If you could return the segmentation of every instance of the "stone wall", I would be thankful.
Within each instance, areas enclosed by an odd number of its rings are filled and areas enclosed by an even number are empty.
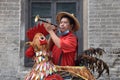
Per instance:
[[[20,9],[21,11],[20,6],[21,8],[20,0],[0,0],[0,80],[19,80],[19,78],[17,76],[19,65],[20,60],[19,59],[20,42]]]
[[[103,56],[104,61],[107,62],[107,63],[110,67],[110,78],[104,77],[104,76],[99,79],[102,80],[120,80],[120,52],[118,51],[120,48],[120,0],[89,0],[88,5],[89,3],[88,7],[88,11],[89,9],[88,14],[89,15],[88,18],[88,46],[91,47],[100,47],[106,50],[107,54]]]

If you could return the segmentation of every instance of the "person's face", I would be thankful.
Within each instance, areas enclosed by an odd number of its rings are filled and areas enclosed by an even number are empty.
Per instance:
[[[71,30],[71,26],[69,21],[68,18],[65,18],[63,17],[60,22],[59,27],[61,32],[63,32],[67,30]]]

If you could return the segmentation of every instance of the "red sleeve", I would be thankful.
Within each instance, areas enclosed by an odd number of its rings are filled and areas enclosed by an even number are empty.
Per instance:
[[[75,52],[76,50],[77,42],[77,38],[75,36],[71,36],[64,39],[61,39],[60,42],[61,48],[64,53]]]

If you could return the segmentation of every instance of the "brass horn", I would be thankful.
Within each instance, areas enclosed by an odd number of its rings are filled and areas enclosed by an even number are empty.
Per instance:
[[[58,26],[56,25],[51,23],[44,20],[39,17],[39,16],[38,14],[35,18],[35,22],[41,21],[46,23],[50,23],[50,24],[55,26],[56,27]]]

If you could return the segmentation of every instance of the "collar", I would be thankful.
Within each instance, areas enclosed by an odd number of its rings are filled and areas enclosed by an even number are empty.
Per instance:
[[[61,32],[59,29],[59,32],[60,36],[64,36],[70,33],[69,29],[68,31],[67,29],[65,32]]]

